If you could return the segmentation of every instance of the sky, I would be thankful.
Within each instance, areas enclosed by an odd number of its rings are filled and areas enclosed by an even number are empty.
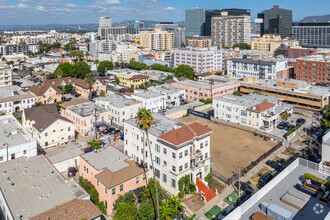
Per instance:
[[[209,9],[240,8],[251,10],[251,17],[255,18],[257,13],[270,8],[274,5],[278,5],[282,8],[293,10],[293,20],[298,21],[307,16],[313,16],[330,14],[330,0],[236,0],[0,0],[0,25],[35,24],[81,24],[98,23],[99,16],[108,16],[112,18],[113,22],[127,20],[144,20],[167,21],[184,21],[184,13],[186,9],[200,8]]]

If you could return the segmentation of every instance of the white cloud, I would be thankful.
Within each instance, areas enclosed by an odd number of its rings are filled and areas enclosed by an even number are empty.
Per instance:
[[[25,2],[23,3],[31,2],[31,0],[17,0],[20,2]]]
[[[176,10],[174,7],[168,6],[170,7],[166,7],[165,10],[173,11]]]
[[[71,8],[75,8],[78,7],[74,4],[69,2],[65,4],[65,7]]]
[[[21,9],[25,9],[32,8],[32,7],[23,3],[19,3],[16,7]]]
[[[120,4],[122,3],[118,0],[99,0],[95,2],[95,4],[100,5],[115,5]]]
[[[42,12],[46,12],[47,11],[45,7],[43,6],[36,6],[36,10]]]

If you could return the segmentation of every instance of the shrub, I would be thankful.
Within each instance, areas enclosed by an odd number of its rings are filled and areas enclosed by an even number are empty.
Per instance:
[[[205,177],[205,181],[207,182],[211,179],[212,179],[213,176],[212,171],[212,169]]]
[[[330,181],[325,180],[315,176],[316,175],[314,175],[307,173],[305,173],[301,176],[305,179],[311,179],[319,182],[327,186],[328,187],[330,187]]]
[[[251,181],[247,181],[247,184],[251,185]]]
[[[265,141],[268,141],[268,138],[266,137],[265,136],[263,140]]]
[[[255,132],[254,131],[254,136],[258,136],[259,135]]]
[[[92,188],[90,194],[90,199],[95,203],[93,204],[98,205],[99,201],[99,195],[96,189],[94,188]]]
[[[281,118],[284,120],[286,120],[291,116],[287,113],[285,113],[281,115]]]
[[[101,201],[100,203],[99,201],[98,207],[104,215],[106,215],[106,211],[105,206],[103,201]]]
[[[261,177],[262,175],[261,171],[260,173],[259,171],[258,176]]]
[[[178,195],[179,198],[183,198],[184,196],[185,195],[181,192],[179,192]]]

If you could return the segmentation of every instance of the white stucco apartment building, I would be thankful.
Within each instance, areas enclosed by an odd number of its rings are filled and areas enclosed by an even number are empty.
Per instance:
[[[150,91],[159,93],[165,96],[165,106],[167,107],[171,107],[180,106],[183,101],[184,103],[186,95],[185,97],[186,92],[185,89],[182,89],[174,87],[168,84],[165,84],[161,85],[150,87],[147,89]]]
[[[253,94],[242,96],[229,95],[222,97],[218,97],[213,100],[214,116],[216,119],[220,119],[228,121],[236,124],[240,124],[257,129],[262,131],[269,132],[273,130],[278,124],[281,120],[280,115],[284,112],[293,113],[293,106],[286,104],[282,104],[282,100],[276,97],[272,96],[268,96]]]
[[[158,112],[166,108],[165,99],[165,95],[163,95],[159,93],[151,91],[145,91],[141,92],[137,92],[132,94],[131,97],[132,98],[141,102],[142,102],[142,107],[144,107],[148,110],[152,112]]]
[[[33,157],[37,156],[37,141],[33,137],[17,120],[14,116],[10,115],[0,116],[0,163],[12,160],[16,158],[23,157]]]
[[[137,128],[135,119],[125,121],[124,129],[125,139],[124,148],[125,154],[131,157],[139,163],[143,163],[143,158],[149,169],[149,176],[153,176],[151,163],[151,159],[154,160],[155,175],[164,189],[175,195],[179,192],[178,181],[184,176],[189,175],[192,181],[196,183],[196,178],[204,179],[210,170],[210,136],[213,130],[197,123],[193,123],[185,126],[178,124],[178,121],[164,117],[158,114],[153,114],[155,122],[149,130],[149,137],[152,159],[150,155],[145,132]]]
[[[135,118],[137,113],[142,107],[142,102],[131,99],[126,98],[123,96],[115,94],[111,94],[103,97],[99,97],[94,99],[96,105],[97,105],[105,109],[109,110],[111,119],[111,123],[112,125],[116,125],[122,127],[124,126],[124,122],[129,119]]]

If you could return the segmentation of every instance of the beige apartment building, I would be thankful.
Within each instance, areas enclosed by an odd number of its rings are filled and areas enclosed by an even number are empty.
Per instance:
[[[162,31],[159,29],[155,29],[155,31],[149,32],[141,32],[140,35],[140,42],[141,46],[149,49],[150,50],[169,50],[174,48],[174,33],[171,33],[166,31]]]
[[[12,70],[9,66],[4,63],[0,63],[0,87],[7,86],[11,86],[12,84]]]
[[[274,52],[275,51],[282,45],[284,45],[288,47],[295,47],[299,46],[299,41],[295,40],[287,39],[282,39],[280,35],[273,35],[268,34],[264,35],[260,38],[256,38],[251,41],[251,49],[253,50],[266,51],[270,51]]]

